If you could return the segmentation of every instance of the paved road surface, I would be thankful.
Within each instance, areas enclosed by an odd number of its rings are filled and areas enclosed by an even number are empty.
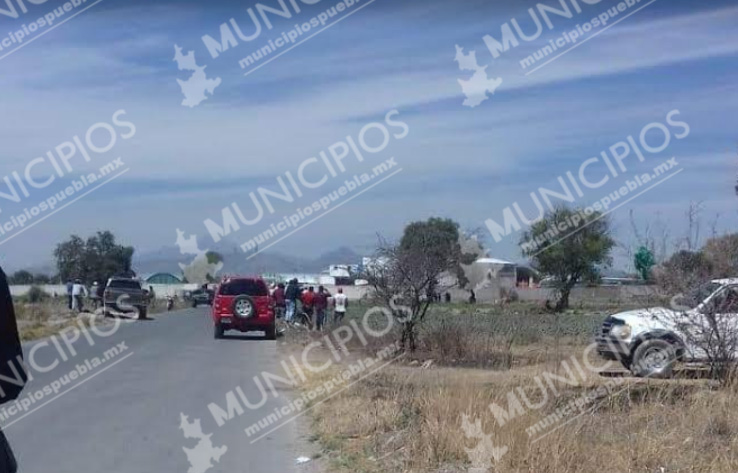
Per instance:
[[[1,422],[17,455],[21,473],[142,473],[146,472],[187,473],[191,466],[182,447],[195,448],[199,440],[185,438],[180,426],[180,414],[184,413],[192,421],[200,418],[203,432],[212,436],[214,447],[226,446],[228,450],[212,469],[196,468],[189,473],[250,472],[296,472],[295,459],[302,454],[296,426],[290,424],[251,446],[243,429],[284,403],[285,399],[272,400],[259,411],[249,411],[219,428],[206,406],[213,401],[225,407],[225,394],[240,385],[248,399],[260,399],[260,394],[252,380],[254,376],[277,365],[276,343],[259,340],[261,334],[255,333],[253,339],[214,340],[206,307],[155,317],[153,321],[125,323],[109,338],[94,337],[94,347],[83,337],[72,345],[77,354],[47,373],[37,373],[23,394],[33,393],[96,357],[103,359],[105,351],[120,344],[121,352],[62,388],[62,392],[72,389],[34,412],[16,415]],[[51,342],[37,351],[38,365],[50,365],[61,356]],[[56,397],[52,394],[35,403],[29,411]],[[27,358],[33,344],[24,347]],[[61,344],[63,350],[67,355],[71,351]]]

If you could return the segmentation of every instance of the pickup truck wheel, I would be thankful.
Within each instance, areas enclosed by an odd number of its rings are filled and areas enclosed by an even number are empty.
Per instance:
[[[677,358],[677,351],[675,346],[667,341],[659,339],[644,341],[635,351],[632,364],[630,368],[635,375],[640,377],[659,378],[669,378],[672,374],[673,366]]]
[[[216,339],[220,339],[224,338],[224,329],[222,325],[220,324],[215,324],[214,327],[214,338]]]

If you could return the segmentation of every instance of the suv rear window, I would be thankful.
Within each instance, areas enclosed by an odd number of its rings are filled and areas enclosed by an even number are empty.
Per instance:
[[[135,289],[141,289],[141,286],[139,282],[134,280],[111,280],[108,287],[114,288]]]
[[[220,288],[219,294],[225,296],[236,296],[240,295],[259,296],[269,296],[266,285],[263,281],[253,280],[235,280],[221,285]]]

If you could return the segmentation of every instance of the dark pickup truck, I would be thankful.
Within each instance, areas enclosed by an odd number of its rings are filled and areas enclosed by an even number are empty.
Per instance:
[[[199,305],[211,305],[212,307],[214,296],[214,292],[207,288],[200,288],[186,295],[186,300],[188,300],[193,308],[195,308]]]
[[[148,292],[143,289],[140,281],[134,279],[124,278],[110,278],[103,293],[103,300],[105,315],[108,315],[112,311],[123,313],[130,313],[137,312],[139,318],[146,318],[150,299]]]

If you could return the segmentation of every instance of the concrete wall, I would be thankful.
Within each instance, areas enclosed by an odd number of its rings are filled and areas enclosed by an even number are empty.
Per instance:
[[[570,303],[587,302],[602,302],[606,301],[623,302],[636,297],[644,298],[658,295],[657,289],[652,286],[600,286],[598,287],[575,287],[570,296]],[[520,301],[537,302],[543,302],[556,299],[552,288],[515,288],[514,290],[518,295]],[[479,303],[499,303],[502,286],[496,280],[494,282],[474,290]],[[468,301],[470,294],[468,290],[454,289],[447,291],[451,294],[453,302]]]
[[[177,285],[152,285],[157,299],[163,299],[169,296],[177,296],[181,297],[185,291],[191,291],[199,288],[199,284],[179,284]],[[66,285],[40,285],[39,287],[48,294],[53,296],[55,294],[60,297],[66,297],[67,294]],[[10,288],[11,295],[15,297],[26,295],[32,286],[28,285],[12,285]],[[149,285],[144,285],[144,289],[148,289]]]
[[[570,296],[571,303],[582,302],[615,301],[623,301],[631,299],[635,297],[647,297],[659,295],[655,286],[635,285],[629,286],[609,286],[587,287],[575,287]],[[521,301],[531,301],[542,302],[555,297],[551,288],[533,288],[531,289],[517,289],[516,291]]]
[[[577,287],[572,290],[571,302],[623,301],[635,297],[647,297],[657,295],[657,290],[652,286],[601,286],[597,287]],[[181,297],[185,291],[191,291],[199,288],[198,284],[182,284],[178,285],[152,285],[157,299],[163,299],[170,295]],[[517,288],[516,291],[521,301],[542,302],[553,298],[552,288],[533,288],[525,289]],[[478,303],[494,303],[500,300],[501,284],[490,284],[475,291]],[[365,297],[372,289],[368,286],[333,286],[325,285],[326,289],[333,294],[337,294],[337,288],[341,287],[350,300],[357,301]],[[40,285],[41,289],[50,295],[55,294],[60,297],[66,296],[66,285]],[[455,288],[448,291],[451,295],[453,302],[467,301],[469,297],[469,291]],[[31,285],[14,285],[10,286],[11,296],[21,296],[27,294]]]

